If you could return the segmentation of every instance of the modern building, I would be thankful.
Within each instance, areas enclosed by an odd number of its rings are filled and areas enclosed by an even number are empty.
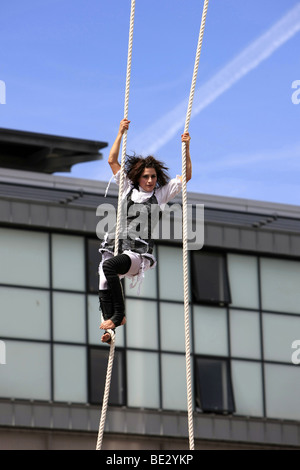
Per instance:
[[[109,349],[101,340],[98,288],[99,239],[96,234],[98,205],[105,203],[117,206],[117,185],[112,184],[105,199],[106,182],[64,177],[52,173],[67,170],[75,163],[101,158],[99,151],[108,144],[0,129],[0,449],[96,449]],[[190,317],[195,449],[296,449],[300,447],[300,410],[299,401],[300,377],[300,207],[188,192],[188,204],[204,204],[204,245],[202,250],[189,250]],[[139,295],[126,279],[124,285],[128,324],[117,329],[115,358],[102,448],[111,450],[134,449],[168,450],[188,449],[182,258],[182,246],[179,240],[161,240],[156,243],[157,267],[146,273]],[[173,202],[181,204],[179,195]]]

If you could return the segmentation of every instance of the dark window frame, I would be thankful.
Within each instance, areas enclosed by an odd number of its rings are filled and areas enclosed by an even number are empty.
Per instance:
[[[99,288],[99,279],[98,270],[99,264],[101,260],[101,255],[98,251],[100,247],[100,241],[98,238],[86,237],[86,290],[87,294],[98,294]]]
[[[194,304],[206,304],[224,306],[228,305],[232,302],[231,295],[226,253],[223,252],[198,250],[191,253],[191,285],[192,299]]]
[[[194,358],[194,385],[195,403],[196,409],[200,410],[204,413],[227,414],[233,414],[236,409],[235,405],[234,392],[232,381],[231,366],[230,360],[225,357],[196,355]],[[206,370],[199,371],[200,360],[202,365],[206,366]],[[224,367],[225,365],[226,383],[223,383],[224,375]],[[208,366],[212,366],[210,371]],[[217,390],[216,385],[220,385]],[[226,390],[224,390],[224,386],[226,386]],[[227,404],[223,401],[226,400]]]
[[[103,347],[94,345],[90,345],[88,348],[88,403],[92,405],[102,405],[106,380],[106,376],[108,363],[109,349],[107,346]],[[115,353],[111,379],[109,399],[109,405],[116,406],[127,406],[127,383],[126,385],[127,375],[125,353],[124,348],[119,348]],[[94,369],[93,359],[92,356],[93,352],[98,353],[99,357],[94,359],[98,362],[99,369],[103,370],[98,375]],[[115,398],[121,394],[121,399]],[[118,379],[121,372],[121,377],[120,382]],[[103,362],[101,365],[101,358]]]

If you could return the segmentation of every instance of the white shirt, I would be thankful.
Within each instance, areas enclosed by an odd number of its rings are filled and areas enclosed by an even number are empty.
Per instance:
[[[173,199],[176,195],[180,193],[182,189],[182,183],[181,179],[178,174],[176,177],[170,180],[167,184],[162,187],[155,189],[155,196],[160,207],[163,210],[166,203]],[[142,203],[148,199],[152,196],[154,191],[148,192],[139,187],[139,189],[134,188],[132,192],[131,198],[133,202],[138,203]],[[122,198],[124,199],[132,189],[133,185],[129,178],[125,175],[124,181],[123,194]],[[119,184],[120,180],[120,169],[114,176],[116,184]]]

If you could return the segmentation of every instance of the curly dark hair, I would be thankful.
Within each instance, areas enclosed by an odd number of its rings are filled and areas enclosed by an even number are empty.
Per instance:
[[[125,170],[127,176],[133,184],[135,188],[138,188],[139,180],[143,173],[146,168],[153,168],[156,172],[157,178],[157,182],[156,187],[161,187],[165,185],[169,182],[170,178],[168,174],[168,168],[164,164],[164,163],[156,159],[152,156],[143,157],[134,155],[132,156],[126,155]]]

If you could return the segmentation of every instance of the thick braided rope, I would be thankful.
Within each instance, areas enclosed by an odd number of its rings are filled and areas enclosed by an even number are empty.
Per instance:
[[[112,340],[111,340],[105,386],[100,423],[99,428],[96,450],[101,450],[107,410],[112,372],[115,347],[115,333],[111,330],[107,330],[111,335]],[[127,131],[125,131],[123,135],[122,144],[122,151],[120,177],[118,199],[118,204],[117,219],[115,237],[115,250],[114,254],[118,255],[118,245],[120,233],[122,206],[122,197],[124,185],[125,173],[126,146],[127,142]],[[129,92],[130,86],[131,65],[132,57],[133,34],[135,6],[135,0],[131,0],[130,26],[129,31],[128,56],[127,61],[126,81],[125,92],[124,114],[124,118],[128,119]]]
[[[186,144],[182,142],[182,185],[183,225],[183,272],[184,294],[184,310],[185,332],[185,345],[186,367],[187,393],[188,419],[189,445],[190,450],[194,450],[194,437],[193,414],[192,386],[191,373],[190,348],[190,337],[189,314],[189,296],[188,273],[188,258],[187,225],[187,201],[186,178]],[[186,118],[184,132],[188,132],[191,114],[196,82],[199,63],[203,39],[208,4],[209,0],[205,0],[204,4],[196,54],[192,81]]]
[[[111,335],[111,339],[110,350],[107,369],[105,387],[103,399],[102,411],[101,416],[99,427],[97,442],[96,446],[96,450],[101,450],[102,446],[103,436],[105,424],[107,408],[108,404],[109,393],[111,380],[113,364],[115,347],[115,335],[112,330],[108,330]]]
[[[125,173],[126,145],[127,147],[127,130],[124,131],[122,142],[122,151],[121,162],[120,177],[119,188],[118,207],[116,228],[115,237],[115,255],[119,254],[118,253],[118,243],[120,232],[121,218],[122,210],[122,197],[124,185]],[[126,82],[125,92],[124,113],[124,118],[128,119],[129,94],[130,84],[131,68],[132,56],[133,34],[134,23],[135,5],[135,0],[131,0],[130,28],[129,32],[128,55],[127,63]]]

